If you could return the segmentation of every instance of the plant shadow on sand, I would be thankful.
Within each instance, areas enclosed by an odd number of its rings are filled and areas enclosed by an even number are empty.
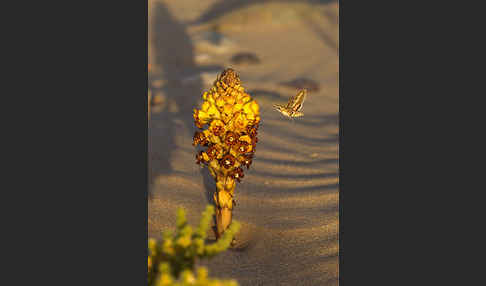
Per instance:
[[[152,106],[152,111],[149,132],[149,161],[150,167],[149,186],[153,184],[155,178],[160,175],[174,173],[171,166],[172,152],[176,146],[175,138],[177,133],[183,128],[191,133],[194,129],[192,118],[192,110],[196,105],[203,86],[201,78],[197,76],[191,80],[191,85],[182,85],[179,80],[183,74],[190,72],[196,73],[197,67],[194,61],[194,48],[184,26],[179,23],[171,14],[165,5],[159,2],[152,2],[149,34],[151,45],[150,61],[155,70],[150,77],[149,84],[154,95],[165,94],[165,103],[160,110]],[[152,82],[163,81],[162,85],[153,86]],[[152,195],[149,187],[149,197]]]
[[[205,189],[205,193],[208,205],[209,204],[214,205],[214,200],[213,195],[216,189],[216,184],[207,167],[201,167],[200,169],[200,173],[203,178],[203,181]]]

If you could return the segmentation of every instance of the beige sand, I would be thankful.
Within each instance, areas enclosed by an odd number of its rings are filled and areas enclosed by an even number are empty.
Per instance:
[[[207,171],[195,164],[195,149],[191,144],[195,128],[192,119],[192,108],[200,104],[202,92],[209,88],[216,72],[225,67],[233,67],[239,73],[244,86],[260,104],[262,121],[259,131],[256,157],[250,170],[245,171],[245,178],[236,188],[236,205],[233,217],[244,225],[238,237],[238,247],[200,264],[208,266],[211,276],[236,278],[241,285],[338,285],[339,274],[338,263],[339,236],[338,205],[338,163],[338,8],[337,3],[300,6],[297,14],[287,13],[296,4],[288,2],[256,4],[262,7],[243,5],[238,1],[226,1],[225,9],[218,9],[217,1],[202,1],[196,0],[174,1],[150,0],[149,5],[149,60],[152,70],[149,83],[155,96],[162,97],[161,103],[151,108],[151,119],[149,131],[150,196],[149,203],[149,237],[160,237],[163,230],[175,228],[175,210],[181,206],[187,210],[189,222],[195,225],[209,200],[208,192],[216,189]],[[274,103],[283,103],[298,91],[279,84],[299,77],[306,77],[319,82],[320,91],[310,92],[304,106],[304,117],[292,121],[284,118],[271,107]],[[201,40],[201,33],[208,29],[208,23],[224,24],[229,21],[227,15],[254,15],[247,11],[270,11],[271,17],[241,16],[231,23],[232,27],[221,31],[227,38],[219,44]],[[236,52],[253,52],[261,59],[261,65],[232,65],[229,60]],[[311,17],[305,17],[307,9],[314,11]],[[248,1],[254,4],[263,1]]]

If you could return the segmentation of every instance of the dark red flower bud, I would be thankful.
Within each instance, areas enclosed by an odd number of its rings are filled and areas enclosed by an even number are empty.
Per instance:
[[[239,153],[244,154],[248,152],[249,152],[250,148],[250,144],[248,142],[244,141],[239,141],[239,142],[237,150]]]
[[[196,119],[194,122],[197,128],[198,127],[200,129],[202,129],[204,125],[203,123]]]
[[[232,171],[231,171],[229,175],[233,178],[237,180],[239,182],[241,182],[241,180],[244,176],[244,173],[242,168],[239,167],[237,168]]]
[[[200,164],[202,160],[203,163],[204,162],[203,157],[202,155],[203,151],[201,151],[197,154],[196,155],[196,164]]]
[[[217,145],[213,145],[209,147],[206,152],[208,155],[208,156],[211,160],[217,157],[217,156],[219,152],[219,147],[218,149]]]
[[[248,126],[247,129],[247,134],[252,138],[256,137],[257,135],[257,127],[253,126]]]
[[[249,168],[252,163],[253,155],[251,154],[247,155],[246,154],[243,158],[242,163],[241,161],[242,165],[243,165],[247,167],[248,170]]]
[[[206,145],[210,142],[208,140],[202,132],[198,132],[196,131],[193,137],[193,146],[197,146],[199,143],[202,146],[208,146]]]
[[[214,126],[212,129],[212,131],[215,136],[219,136],[223,134],[224,130],[224,127],[222,126],[216,125],[218,126]]]
[[[234,164],[235,163],[235,159],[233,155],[227,154],[222,158],[220,162],[221,166],[222,166],[227,169],[231,168]]]
[[[239,136],[235,133],[231,131],[228,131],[226,134],[225,139],[225,143],[230,146],[236,144],[238,140]]]

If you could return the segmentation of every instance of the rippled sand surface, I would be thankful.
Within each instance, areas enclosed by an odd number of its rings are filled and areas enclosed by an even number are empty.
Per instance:
[[[234,211],[234,218],[243,224],[236,248],[199,264],[208,266],[211,276],[236,278],[241,285],[338,285],[339,214],[338,75],[338,6],[336,2],[310,1],[299,1],[299,8],[295,9],[295,1],[248,1],[251,5],[241,4],[245,1],[228,1],[223,5],[216,1],[172,1],[150,0],[149,5],[149,59],[152,69],[149,83],[154,95],[159,97],[159,104],[152,106],[149,132],[150,196],[149,203],[149,237],[160,237],[163,230],[174,228],[176,208],[185,207],[190,224],[197,224],[201,213],[209,201],[209,193],[216,188],[207,171],[195,164],[195,149],[191,144],[194,131],[192,108],[200,104],[202,92],[209,88],[217,73],[227,66],[239,72],[244,88],[260,103],[262,121],[258,136],[259,140],[253,164],[235,191],[237,204]],[[280,84],[296,78],[307,78],[319,84],[319,90],[309,93],[303,109],[304,117],[293,120],[284,118],[272,108],[272,103],[283,104],[297,89]],[[230,62],[232,56],[241,52],[251,52],[258,56],[260,64],[237,65]],[[223,24],[233,19],[226,15],[239,15],[232,24],[240,27],[214,32],[207,23]],[[279,11],[276,16],[247,19],[250,11],[275,15],[274,10]],[[314,11],[310,17],[305,17],[307,11]],[[299,10],[299,14],[285,11]]]

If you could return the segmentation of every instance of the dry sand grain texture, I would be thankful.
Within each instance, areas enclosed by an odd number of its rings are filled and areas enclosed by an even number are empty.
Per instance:
[[[150,237],[160,238],[163,230],[174,229],[176,208],[186,208],[189,223],[197,224],[215,186],[206,168],[202,169],[195,163],[195,150],[191,143],[195,129],[192,118],[192,108],[201,104],[201,94],[211,86],[215,69],[231,67],[239,72],[243,85],[260,104],[262,122],[259,131],[259,140],[253,165],[235,191],[237,204],[234,211],[234,218],[242,223],[243,227],[238,237],[238,248],[198,264],[209,266],[211,276],[236,278],[241,285],[338,285],[339,272],[338,263],[339,234],[338,207],[339,178],[338,113],[338,8],[337,2],[323,3],[299,1],[299,8],[295,8],[295,1],[239,1],[225,1],[224,6],[217,1],[173,1],[149,0],[149,60],[153,70],[149,78],[154,96],[159,94],[163,99],[160,105],[152,107],[149,135],[150,188],[148,221]],[[285,119],[271,107],[273,103],[282,104],[298,91],[278,84],[299,77],[305,77],[320,83],[319,92],[309,93],[303,109],[304,117],[294,120]],[[196,39],[213,24],[225,26],[218,31],[229,41],[209,45]],[[231,63],[231,57],[238,52],[253,52],[262,60],[260,64],[239,66]],[[270,13],[271,17],[258,17],[254,13]]]

